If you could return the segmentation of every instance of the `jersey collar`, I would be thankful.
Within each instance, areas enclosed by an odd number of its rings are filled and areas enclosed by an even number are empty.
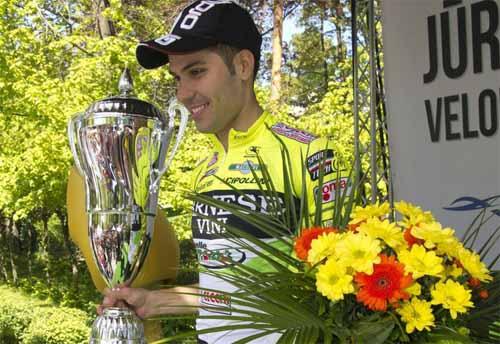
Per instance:
[[[228,150],[236,147],[245,145],[252,141],[266,127],[266,123],[269,117],[269,113],[265,111],[259,117],[252,125],[247,131],[238,131],[233,128],[230,129],[228,137]],[[222,144],[218,139],[216,135],[212,133],[208,135],[213,145],[217,151],[224,152],[224,148]]]

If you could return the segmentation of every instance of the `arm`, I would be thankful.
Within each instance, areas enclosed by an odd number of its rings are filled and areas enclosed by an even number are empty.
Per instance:
[[[105,289],[104,292],[105,297],[102,303],[97,310],[100,315],[104,308],[116,306],[121,300],[125,301],[130,308],[135,311],[138,316],[143,319],[160,315],[175,314],[188,314],[197,312],[199,305],[199,291],[197,283],[192,285],[179,286],[166,289],[150,290],[139,288],[131,288],[127,287],[110,289]],[[196,295],[185,294],[187,293],[196,294]]]

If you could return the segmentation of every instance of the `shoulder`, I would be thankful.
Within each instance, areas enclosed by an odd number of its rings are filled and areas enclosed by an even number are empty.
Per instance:
[[[329,150],[333,149],[333,141],[327,137],[321,137],[305,130],[303,130],[281,122],[275,122],[277,123],[268,124],[268,127],[273,136],[289,149],[293,151],[297,150],[301,151],[305,155],[309,155],[319,151],[329,149]]]
[[[276,135],[288,141],[294,141],[300,144],[306,145],[317,139],[317,136],[311,133],[301,129],[296,128],[282,122],[278,122],[269,125],[269,129]]]
[[[272,134],[286,149],[289,153],[292,161],[298,162],[303,161],[308,172],[313,180],[317,179],[319,172],[319,166],[322,165],[332,166],[334,159],[334,143],[332,139],[328,137],[320,137],[307,131],[291,126],[282,122],[277,122],[268,126]],[[327,173],[333,169],[327,168]]]

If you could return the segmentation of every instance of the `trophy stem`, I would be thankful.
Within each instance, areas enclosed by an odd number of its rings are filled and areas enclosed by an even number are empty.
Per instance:
[[[125,308],[112,307],[104,310],[103,314],[94,321],[91,332],[90,344],[148,344],[145,340],[143,323],[135,314],[132,310]]]

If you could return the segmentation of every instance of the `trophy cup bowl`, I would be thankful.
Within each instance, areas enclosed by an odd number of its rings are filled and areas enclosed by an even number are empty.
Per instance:
[[[86,209],[88,217],[88,233],[94,258],[99,271],[109,288],[131,284],[138,274],[145,259],[153,236],[154,221],[156,213],[160,178],[167,170],[179,145],[187,124],[188,110],[175,101],[171,102],[168,111],[168,118],[153,105],[132,96],[132,82],[129,71],[125,69],[119,81],[120,96],[107,98],[94,103],[83,113],[75,114],[68,123],[68,132],[70,147],[79,173],[84,177],[86,194]],[[103,314],[96,319],[93,325],[90,340],[90,344],[145,344],[143,324],[131,309],[115,307],[103,310]],[[180,113],[179,128],[175,134],[175,116]],[[168,149],[174,135],[175,141],[173,148]]]

